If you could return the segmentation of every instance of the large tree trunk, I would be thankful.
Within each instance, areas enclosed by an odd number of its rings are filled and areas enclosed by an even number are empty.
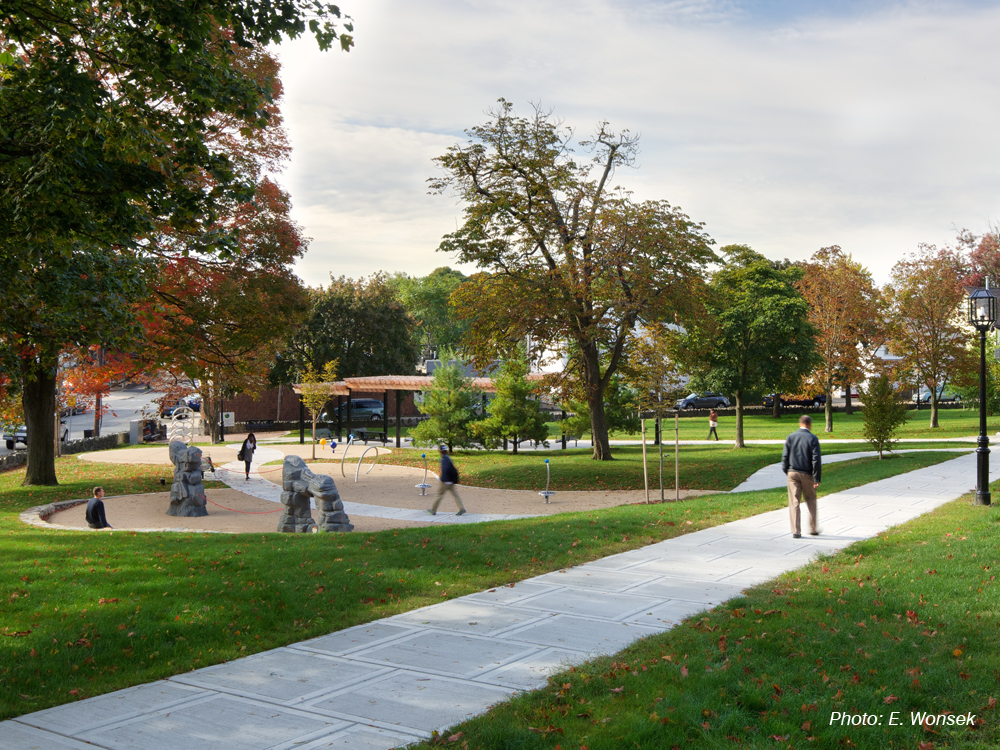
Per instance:
[[[826,393],[825,416],[825,432],[833,432],[833,383],[832,378],[828,378],[825,391]]]
[[[853,412],[852,399],[851,391],[852,385],[849,381],[845,385],[845,414],[850,416]]]
[[[734,448],[746,448],[744,440],[744,418],[743,391],[738,391],[735,393],[736,415],[736,423]]]
[[[781,413],[780,409],[781,399],[781,394],[775,393],[772,398],[772,417],[776,419],[780,417]]]
[[[594,460],[612,460],[611,455],[607,422],[603,400],[604,388],[601,383],[599,353],[596,346],[592,343],[582,347],[584,372],[584,378],[587,400],[590,411]]]
[[[222,442],[222,438],[220,426],[221,416],[221,400],[216,397],[214,390],[211,386],[203,386],[202,399],[202,412],[203,420],[208,424],[208,434],[212,443],[217,444]]]
[[[930,391],[931,410],[930,421],[930,428],[939,428],[938,411],[938,397],[937,386],[935,385]]]
[[[54,359],[49,367],[31,360],[21,359],[22,388],[22,403],[27,431],[28,449],[27,471],[23,484],[49,486],[58,485],[55,469],[55,427],[57,366]]]

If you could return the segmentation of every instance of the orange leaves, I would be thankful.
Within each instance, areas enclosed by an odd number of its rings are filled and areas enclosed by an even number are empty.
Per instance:
[[[897,696],[893,695],[890,695],[884,699],[884,703],[886,704],[890,704],[899,700]]]

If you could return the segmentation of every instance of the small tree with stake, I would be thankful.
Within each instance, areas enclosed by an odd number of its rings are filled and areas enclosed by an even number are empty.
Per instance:
[[[321,374],[316,372],[311,363],[307,365],[300,388],[301,392],[301,401],[310,414],[312,422],[312,459],[316,458],[315,450],[316,440],[316,426],[318,417],[330,398],[330,392],[328,384],[335,380],[338,363],[335,359],[325,365]]]
[[[879,454],[880,461],[883,457],[883,452],[891,449],[899,441],[895,436],[899,427],[904,424],[909,416],[904,403],[899,399],[895,388],[887,375],[883,373],[871,378],[867,387],[858,389],[864,405],[863,414],[863,436]]]

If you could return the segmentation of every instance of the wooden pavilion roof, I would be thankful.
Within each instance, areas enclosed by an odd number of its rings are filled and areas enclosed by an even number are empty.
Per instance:
[[[386,375],[382,376],[354,377],[331,383],[316,384],[329,389],[329,395],[347,395],[354,391],[377,391],[381,390],[408,391],[423,391],[432,389],[433,376],[409,375]],[[474,389],[489,393],[496,393],[496,388],[491,377],[472,378],[471,384]],[[545,373],[529,373],[527,377],[528,381],[540,381],[545,377]],[[302,394],[302,384],[293,384],[294,393]]]

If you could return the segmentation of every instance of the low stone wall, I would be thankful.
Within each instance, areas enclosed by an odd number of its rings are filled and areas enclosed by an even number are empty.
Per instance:
[[[780,410],[780,414],[809,414],[815,417],[825,415],[825,407],[799,406],[783,406]],[[772,414],[772,407],[768,406],[755,405],[744,407],[744,415],[751,415]],[[679,411],[680,417],[685,418],[694,417],[707,418],[711,410],[707,409],[688,409]],[[960,402],[938,403],[938,410],[962,409],[964,405]],[[716,409],[721,417],[735,417],[736,409],[734,407]],[[831,408],[834,413],[839,414],[846,413],[846,406],[835,406]],[[852,413],[863,413],[864,407],[855,403],[852,407]],[[919,411],[930,411],[930,404],[919,404]],[[918,410],[918,405],[911,403],[907,403],[907,410]],[[673,412],[663,419],[673,419]]]
[[[66,442],[61,446],[61,455],[69,455],[86,452],[111,449],[123,444],[129,444],[129,432],[122,432]],[[0,471],[5,471],[25,465],[27,461],[27,450],[19,450],[0,458]]]
[[[63,444],[61,450],[62,455],[68,455],[93,451],[107,450],[130,442],[130,436],[128,432],[120,432],[94,437],[70,441]]]
[[[18,451],[2,457],[0,457],[0,471],[6,471],[26,464],[27,460],[27,451]]]

